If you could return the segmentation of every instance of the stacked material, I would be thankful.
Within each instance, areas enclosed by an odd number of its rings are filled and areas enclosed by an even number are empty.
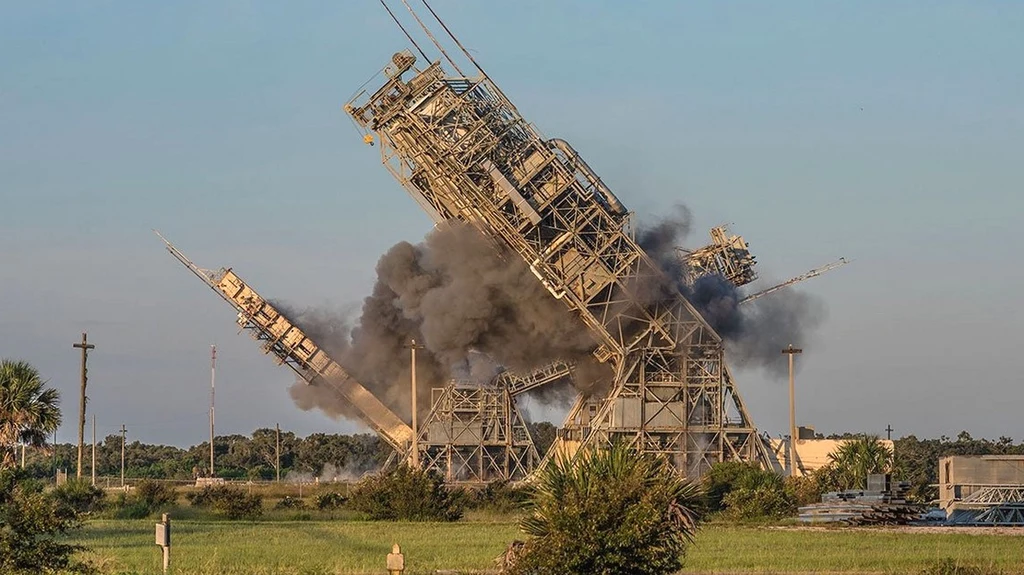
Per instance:
[[[851,525],[905,525],[917,519],[922,511],[921,506],[909,503],[904,496],[909,485],[900,483],[894,490],[884,491],[851,490],[825,493],[820,503],[799,507],[799,521],[806,523],[832,523],[839,522]]]
[[[950,508],[949,523],[959,525],[994,526],[1024,526],[1024,486],[986,486],[972,493],[963,499],[954,503]]]

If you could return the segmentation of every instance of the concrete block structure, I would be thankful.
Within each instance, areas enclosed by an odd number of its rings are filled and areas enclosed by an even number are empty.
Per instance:
[[[938,477],[939,481],[939,503],[941,508],[947,510],[966,499],[975,499],[984,491],[1024,490],[1024,455],[981,455],[979,456],[948,456],[939,459]]]

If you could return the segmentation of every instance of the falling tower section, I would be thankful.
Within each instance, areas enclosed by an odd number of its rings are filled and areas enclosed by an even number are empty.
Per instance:
[[[683,296],[675,283],[634,240],[627,208],[567,141],[545,138],[519,114],[518,110],[473,60],[474,74],[464,74],[450,57],[419,66],[409,51],[396,53],[383,72],[380,85],[360,92],[345,109],[379,148],[385,166],[436,223],[459,222],[473,227],[490,240],[503,257],[520,257],[552,296],[563,302],[594,336],[593,357],[608,365],[613,376],[606,393],[578,398],[556,440],[555,451],[571,455],[584,445],[602,446],[621,439],[641,450],[667,455],[688,474],[700,474],[715,462],[728,460],[763,461],[766,452],[723,360],[723,340]]]
[[[413,434],[412,429],[374,395],[347,372],[319,345],[304,331],[262,296],[229,267],[215,271],[199,268],[177,248],[157,232],[169,253],[211,288],[236,310],[238,326],[260,342],[265,353],[274,357],[277,363],[287,365],[309,385],[325,386],[347,401],[361,421],[376,432],[398,453],[407,453]]]

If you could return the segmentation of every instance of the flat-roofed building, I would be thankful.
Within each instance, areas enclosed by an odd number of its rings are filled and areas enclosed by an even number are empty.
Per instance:
[[[947,510],[957,502],[962,500],[974,493],[984,490],[992,491],[998,488],[1024,488],[1024,455],[954,455],[940,458],[938,463],[939,497],[940,507]]]

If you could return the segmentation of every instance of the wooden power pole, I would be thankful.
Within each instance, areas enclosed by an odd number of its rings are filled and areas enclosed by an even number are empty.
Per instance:
[[[81,479],[83,459],[84,441],[84,435],[86,412],[87,362],[88,351],[96,346],[87,342],[87,334],[82,332],[82,342],[73,344],[74,348],[82,349],[81,366],[80,405],[79,418],[77,462],[76,474],[76,478]]]
[[[276,478],[277,482],[280,482],[280,428],[279,424],[275,424],[276,430]]]

